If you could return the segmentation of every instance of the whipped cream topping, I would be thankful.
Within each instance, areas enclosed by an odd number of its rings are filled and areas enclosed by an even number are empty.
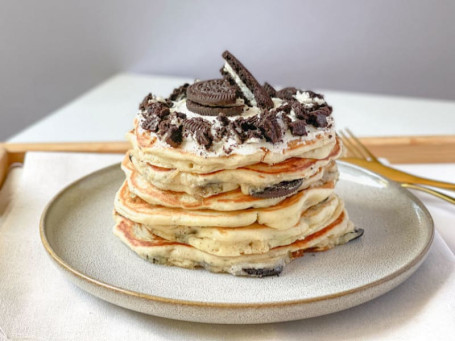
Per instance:
[[[315,139],[319,135],[335,133],[334,126],[334,121],[332,116],[327,116],[328,127],[316,127],[309,124],[305,126],[308,135],[303,136],[294,136],[288,128],[287,130],[283,112],[278,111],[276,116],[278,124],[284,131],[280,142],[274,143],[255,137],[248,138],[244,141],[240,141],[237,136],[231,134],[227,134],[218,140],[214,139],[212,145],[207,149],[200,145],[193,134],[188,134],[183,137],[182,143],[177,148],[204,157],[212,157],[225,156],[234,154],[247,155],[256,153],[258,149],[265,149],[273,153],[283,153],[288,147],[289,142],[294,141],[310,141]],[[217,132],[221,127],[222,123],[216,116],[203,116],[188,109],[186,105],[186,98],[173,102],[173,106],[169,109],[171,114],[175,112],[186,114],[186,119],[201,118],[210,123],[212,136],[216,136]],[[299,92],[293,97],[306,108],[310,109],[316,106],[320,106],[326,104],[325,99],[313,96],[308,92]],[[172,148],[169,144],[156,133],[146,130],[141,127],[144,119],[143,112],[138,112],[137,117],[139,122],[137,131],[141,134],[150,134],[151,137],[157,137],[156,141],[152,148]],[[242,115],[226,117],[229,121],[234,121],[240,118],[249,118],[262,113],[261,109],[255,106],[251,107],[245,105]],[[279,98],[272,98],[274,105],[275,110],[288,102]],[[291,122],[297,121],[298,119],[293,108],[288,115]],[[164,99],[160,97],[153,97],[148,103],[160,102],[165,103]],[[178,124],[178,118],[174,116],[172,124]]]

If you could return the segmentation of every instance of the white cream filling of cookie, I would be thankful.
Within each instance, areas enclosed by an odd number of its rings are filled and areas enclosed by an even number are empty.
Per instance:
[[[239,87],[242,92],[249,101],[250,101],[251,105],[256,106],[257,104],[254,95],[251,91],[235,72],[230,65],[226,62],[225,63],[223,69],[225,71],[229,74]]]

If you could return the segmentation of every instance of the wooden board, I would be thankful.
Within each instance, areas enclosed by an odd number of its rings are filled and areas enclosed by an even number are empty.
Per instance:
[[[370,150],[374,154],[378,157],[386,158],[392,163],[402,164],[409,163],[455,163],[455,135],[448,136],[420,136],[398,137],[369,137],[360,139]]]

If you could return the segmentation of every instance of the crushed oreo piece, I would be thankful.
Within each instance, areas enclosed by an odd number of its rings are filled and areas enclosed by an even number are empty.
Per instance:
[[[176,148],[181,144],[183,140],[182,131],[182,126],[171,125],[165,135],[165,142],[169,144],[171,146],[175,148]]]
[[[145,119],[141,122],[141,127],[145,130],[146,130],[157,133],[158,127],[160,123],[160,118],[156,116],[152,116]]]
[[[292,103],[292,108],[294,111],[296,117],[301,120],[306,118],[308,114],[308,112],[304,105],[296,101]]]
[[[190,84],[186,83],[181,86],[177,88],[175,88],[168,98],[171,101],[178,101],[183,99],[187,97],[186,93],[189,86],[189,85]]]
[[[139,106],[139,108],[141,111],[145,110],[148,106],[149,105],[149,101],[153,99],[153,95],[150,93],[148,94],[147,94],[141,102]]]
[[[155,115],[162,119],[169,115],[170,114],[169,105],[168,107],[165,103],[159,102],[154,102],[147,107],[146,110],[145,114],[142,116],[147,117]]]
[[[315,112],[311,112],[307,117],[306,122],[318,128],[323,128],[328,126],[328,123],[326,115],[319,113]]]
[[[160,128],[160,125],[163,119],[170,115],[169,107],[165,104],[160,102],[156,102],[148,105],[145,109],[145,112],[142,113],[143,121],[142,119],[141,127],[146,130],[149,130],[153,132],[157,132]]]
[[[332,112],[332,107],[330,106],[325,105],[320,107],[319,107],[315,110],[312,111],[311,114],[316,115],[320,114],[325,116],[329,116]]]
[[[175,114],[176,117],[182,120],[184,120],[188,117],[187,116],[185,113],[177,112],[172,113]]]
[[[271,97],[277,97],[277,92],[269,83],[265,82],[263,86],[264,89],[267,94]]]
[[[305,121],[301,120],[297,120],[288,124],[289,128],[290,129],[292,134],[296,136],[305,136],[308,134],[306,130],[306,126]]]
[[[220,125],[225,126],[229,125],[230,121],[227,116],[227,115],[223,113],[219,113],[217,117],[217,120],[222,124]]]
[[[284,266],[280,265],[274,268],[258,268],[260,269],[252,268],[243,268],[242,270],[247,274],[250,276],[258,277],[263,278],[261,277],[274,276],[279,276],[283,270],[283,267]]]
[[[285,103],[283,104],[275,109],[273,109],[277,112],[281,112],[280,111],[287,113],[285,114],[289,114],[292,109],[292,107],[289,103]]]
[[[250,195],[257,198],[276,198],[280,197],[287,196],[294,193],[299,189],[303,182],[303,179],[296,179],[294,180],[281,182],[272,186],[267,187],[260,191],[254,191],[250,192]]]
[[[211,132],[211,123],[201,118],[196,117],[183,122],[183,127],[185,131],[185,134],[192,133],[194,137],[199,145],[203,146],[205,149],[209,149],[212,144],[213,140],[213,136]]]
[[[283,89],[282,89],[277,92],[277,97],[282,99],[285,100],[295,100],[294,96],[297,94],[298,89],[294,87],[287,87]]]
[[[323,95],[310,90],[306,90],[302,92],[306,92],[308,93],[310,98],[313,99],[315,98],[324,99],[324,96]]]
[[[260,121],[258,125],[263,135],[268,142],[275,143],[280,142],[282,138],[282,131],[280,126],[277,120],[276,114],[272,112],[265,112],[262,116]]]

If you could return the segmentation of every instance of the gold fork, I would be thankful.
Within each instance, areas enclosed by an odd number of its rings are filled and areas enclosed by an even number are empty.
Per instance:
[[[360,166],[376,172],[399,183],[402,187],[422,191],[454,204],[455,204],[455,198],[430,188],[421,185],[422,184],[455,190],[455,184],[448,183],[415,176],[395,169],[382,164],[354,134],[348,129],[343,130],[337,132],[347,150],[355,157],[351,158],[344,158],[343,160]]]

